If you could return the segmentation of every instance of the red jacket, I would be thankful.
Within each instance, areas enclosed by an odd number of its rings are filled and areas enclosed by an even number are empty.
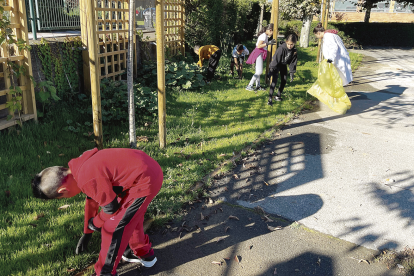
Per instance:
[[[126,193],[136,198],[148,196],[151,192],[151,186],[150,179],[153,174],[162,172],[158,163],[144,152],[137,150],[122,148],[106,149],[99,151],[96,148],[85,152],[79,157],[71,160],[68,164],[80,190],[88,196],[85,205],[85,218],[84,233],[89,233],[94,232],[88,229],[88,222],[91,217],[95,217],[93,222],[96,227],[102,227],[105,221],[115,214],[119,207],[119,195]],[[98,213],[99,206],[103,209]]]

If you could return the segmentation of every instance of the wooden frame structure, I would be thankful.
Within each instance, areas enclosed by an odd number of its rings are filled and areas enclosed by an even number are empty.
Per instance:
[[[31,81],[30,77],[32,73],[31,55],[29,50],[24,50],[20,51],[16,45],[11,46],[4,43],[0,49],[0,61],[2,65],[0,69],[0,79],[4,78],[5,89],[0,91],[0,97],[5,95],[8,101],[11,99],[12,95],[9,94],[10,90],[9,89],[12,84],[9,75],[6,62],[10,61],[15,62],[19,66],[23,65],[25,67],[26,75],[21,75],[18,80],[17,84],[22,91],[22,114],[20,120],[25,121],[31,119],[35,119],[37,122],[37,117],[35,97],[34,87]],[[22,39],[27,42],[29,41],[28,36],[28,30],[25,1],[23,0],[8,0],[1,3],[4,10],[4,12],[9,12],[11,24],[10,26],[16,39]],[[18,117],[11,120],[1,119],[0,122],[0,130],[17,124]],[[7,109],[5,104],[0,104],[0,111]]]
[[[92,28],[98,44],[97,50],[98,58],[96,66],[99,75],[99,79],[108,78],[116,79],[120,80],[120,75],[126,71],[127,63],[128,42],[129,20],[129,0],[81,0],[81,29],[83,45],[89,49],[93,46],[88,44],[88,38],[87,31]],[[91,14],[86,13],[86,5],[88,1],[92,1],[92,11],[95,19],[90,27],[87,19]]]
[[[185,17],[185,0],[164,0],[164,13],[165,43],[166,51],[169,56],[173,55],[177,55],[180,51],[183,56],[185,53],[184,35]]]

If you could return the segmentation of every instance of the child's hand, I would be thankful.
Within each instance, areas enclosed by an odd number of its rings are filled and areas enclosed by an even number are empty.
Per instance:
[[[294,78],[294,73],[290,73],[290,81],[293,82]]]

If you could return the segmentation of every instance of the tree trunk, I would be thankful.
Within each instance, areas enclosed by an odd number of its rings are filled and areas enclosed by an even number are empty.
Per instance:
[[[302,27],[300,37],[300,47],[306,48],[309,47],[309,38],[312,20],[313,16],[311,15],[306,15],[303,20],[302,25]]]
[[[373,6],[373,2],[368,0],[367,2],[366,0],[366,7],[365,5],[366,10],[364,20],[365,23],[369,23],[370,18],[371,10]]]
[[[135,116],[135,112],[133,84],[133,62],[134,46],[133,39],[135,26],[134,22],[135,10],[135,0],[129,0],[129,25],[128,45],[127,66],[127,80],[128,94],[129,128],[129,139],[131,148],[136,148],[136,137]]]
[[[264,6],[264,4],[261,4],[261,11],[259,20],[257,30],[256,34],[257,32],[258,34],[261,30],[263,26],[262,27],[263,22]]]

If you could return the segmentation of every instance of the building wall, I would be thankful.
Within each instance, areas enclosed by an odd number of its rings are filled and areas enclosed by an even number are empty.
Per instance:
[[[389,22],[410,23],[414,23],[414,5],[409,5],[405,7],[399,3],[395,3],[395,1],[386,0],[378,3],[371,11],[370,22]],[[331,4],[330,9],[334,11],[330,20],[335,22],[364,22],[365,12],[359,11],[357,6],[355,5],[359,0],[336,0]]]

